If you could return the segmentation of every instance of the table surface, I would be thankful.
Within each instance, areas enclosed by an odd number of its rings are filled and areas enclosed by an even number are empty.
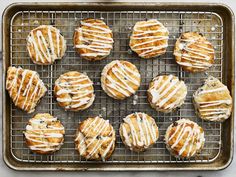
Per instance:
[[[51,177],[58,176],[56,177],[65,176],[70,177],[74,176],[78,177],[81,176],[85,177],[89,176],[90,177],[111,176],[111,173],[113,177],[126,176],[134,175],[136,177],[148,176],[152,177],[153,176],[168,177],[172,176],[179,177],[177,176],[200,177],[211,177],[215,176],[220,177],[220,176],[229,177],[235,176],[236,170],[236,159],[234,159],[230,166],[224,170],[218,171],[190,171],[170,172],[30,172],[24,171],[22,172],[9,169],[5,164],[2,158],[2,146],[0,146],[0,154],[1,158],[0,163],[0,176],[3,177],[32,177],[36,176],[45,177],[43,176]],[[1,0],[0,15],[1,15],[6,6],[14,2],[23,2],[21,1],[28,2],[46,2],[39,0]],[[206,2],[226,3],[236,14],[236,0],[209,0]],[[153,2],[174,2],[174,0],[155,0],[151,1]],[[104,0],[84,0],[84,2],[104,2]],[[127,2],[143,2],[143,0],[127,0]],[[123,1],[117,0],[107,0],[107,2],[121,2]],[[2,87],[2,73],[1,71],[0,83],[0,87]],[[63,2],[63,0],[49,0],[48,2],[54,2],[58,1]],[[186,0],[176,1],[179,2],[190,2],[192,1]],[[69,0],[68,2],[79,2],[79,0]],[[194,2],[205,2],[202,0],[202,1],[194,0]],[[2,114],[2,105],[0,108],[0,114]],[[0,143],[2,143],[2,136],[0,136]],[[0,61],[0,67],[2,67],[2,61]],[[234,154],[236,154],[236,149],[234,149]],[[2,43],[0,43],[0,51],[1,47]],[[235,122],[235,128],[236,126],[236,120]],[[236,136],[236,130],[235,132],[235,138]],[[0,120],[0,125],[2,122]],[[2,130],[2,125],[0,127]],[[147,2],[152,0],[148,0]],[[0,92],[2,92],[1,88]],[[0,33],[1,35],[1,28]],[[0,102],[1,104],[1,99]]]

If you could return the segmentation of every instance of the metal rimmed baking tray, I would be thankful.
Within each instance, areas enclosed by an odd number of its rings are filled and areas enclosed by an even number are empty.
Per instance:
[[[17,109],[12,103],[3,85],[3,152],[4,160],[9,167],[19,170],[103,170],[107,171],[134,170],[218,170],[227,167],[231,162],[233,155],[233,124],[234,110],[230,119],[223,123],[205,122],[196,117],[192,104],[192,94],[203,82],[206,77],[205,73],[192,74],[183,71],[175,62],[173,55],[173,47],[177,37],[184,31],[198,31],[205,35],[215,48],[215,64],[206,72],[216,77],[226,84],[234,97],[234,16],[231,10],[226,6],[221,4],[179,3],[138,3],[134,5],[130,3],[16,3],[6,8],[3,15],[3,83],[5,83],[6,70],[8,66],[19,66],[37,71],[48,87],[48,92],[37,107],[36,111],[31,114],[27,114]],[[101,115],[110,121],[116,130],[117,136],[116,149],[111,158],[105,162],[97,162],[87,161],[79,157],[74,147],[74,138],[75,130],[79,122],[90,116]],[[115,43],[113,51],[107,59],[96,62],[91,62],[81,59],[73,49],[72,38],[75,27],[79,25],[79,21],[85,18],[101,18],[112,28]],[[51,155],[38,155],[30,152],[25,144],[22,132],[29,118],[39,112],[48,112],[59,118],[66,128],[65,143],[59,151]],[[66,112],[57,106],[52,93],[55,80],[63,73],[72,70],[76,70],[87,73],[90,78],[95,82],[95,88],[96,100],[91,108],[82,112]],[[206,141],[205,148],[199,156],[186,160],[177,159],[171,156],[165,147],[163,140],[165,130],[171,122],[181,118],[188,118],[196,122],[203,127],[206,135]],[[116,101],[108,97],[102,90],[100,84],[100,74],[103,67],[113,59],[125,59],[135,64],[141,72],[142,84],[136,95],[123,101]],[[33,64],[28,55],[26,48],[26,38],[30,30],[42,24],[51,24],[58,28],[65,37],[68,45],[65,58],[50,66],[40,66]],[[155,59],[149,60],[141,59],[131,52],[128,45],[130,32],[136,21],[155,18],[162,22],[168,29],[170,33],[169,46],[165,55]],[[188,93],[186,103],[178,110],[168,114],[159,113],[149,107],[146,97],[147,87],[152,78],[159,73],[172,73],[184,80],[188,87]],[[143,111],[153,116],[158,124],[160,132],[160,137],[157,143],[144,153],[134,153],[125,148],[121,141],[117,130],[123,117],[135,111]]]

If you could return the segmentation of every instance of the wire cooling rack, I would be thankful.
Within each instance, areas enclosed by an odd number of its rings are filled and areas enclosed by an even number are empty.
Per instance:
[[[221,123],[206,122],[196,117],[192,103],[192,95],[197,88],[201,85],[206,77],[205,73],[193,73],[184,72],[175,62],[173,55],[173,50],[175,42],[182,32],[189,31],[197,31],[202,33],[214,45],[215,51],[215,64],[207,72],[217,78],[222,79],[223,51],[223,27],[222,20],[216,13],[208,12],[166,11],[98,11],[20,11],[11,19],[10,30],[10,55],[10,64],[14,66],[20,66],[26,69],[31,69],[37,71],[48,88],[48,92],[37,107],[34,113],[28,114],[19,110],[11,103],[10,122],[11,120],[11,153],[18,161],[44,163],[89,163],[92,161],[87,161],[79,156],[74,145],[74,135],[79,122],[90,116],[102,115],[105,119],[109,119],[116,131],[117,138],[115,151],[108,161],[96,163],[176,163],[181,162],[204,163],[208,163],[215,160],[220,153],[221,143]],[[96,18],[104,20],[113,31],[114,41],[114,48],[109,57],[101,61],[91,62],[80,58],[73,48],[73,43],[72,39],[74,30],[79,24],[81,19]],[[86,73],[94,82],[96,98],[93,106],[86,110],[81,112],[66,112],[58,106],[53,95],[53,89],[55,80],[62,74],[71,70],[75,70]],[[66,131],[64,144],[59,151],[51,155],[40,155],[33,153],[26,147],[23,135],[27,122],[35,113],[47,112],[59,118],[65,127]],[[174,121],[181,118],[188,118],[198,123],[204,129],[206,141],[205,146],[201,154],[193,158],[186,160],[176,158],[171,156],[165,147],[164,140],[165,129]],[[101,89],[100,77],[101,71],[105,65],[115,59],[122,59],[127,60],[135,64],[141,73],[142,79],[141,87],[134,96],[122,101],[117,101],[107,96]],[[26,38],[29,32],[34,28],[43,24],[50,24],[58,28],[64,36],[67,41],[67,49],[65,57],[61,60],[50,66],[41,66],[33,64],[29,57],[26,47]],[[133,26],[137,21],[156,18],[167,27],[170,33],[169,45],[166,54],[154,59],[147,60],[141,59],[129,49],[129,37]],[[150,107],[147,101],[146,91],[149,83],[158,73],[171,73],[179,77],[184,80],[188,88],[188,93],[186,101],[182,107],[176,111],[168,114],[157,112]],[[119,126],[125,116],[136,111],[144,112],[154,117],[159,128],[160,133],[160,137],[156,144],[145,152],[139,153],[132,152],[126,148],[122,143],[118,133]]]

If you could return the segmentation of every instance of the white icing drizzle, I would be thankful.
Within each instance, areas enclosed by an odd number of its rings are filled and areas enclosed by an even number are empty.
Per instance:
[[[113,33],[112,32],[110,29],[100,26],[103,25],[107,25],[102,21],[95,23],[94,22],[88,23],[81,21],[81,23],[82,27],[76,29],[76,31],[80,34],[79,38],[82,43],[83,44],[76,44],[74,48],[87,49],[90,51],[87,53],[82,53],[79,55],[89,57],[106,56],[110,54],[110,50],[113,48],[113,44],[114,42],[112,38],[112,35],[108,35]],[[91,29],[87,29],[84,27],[87,27]],[[85,44],[88,43],[90,44]]]
[[[52,63],[57,59],[61,59],[64,52],[60,50],[60,43],[63,51],[65,48],[66,42],[62,36],[61,35],[59,30],[52,26],[48,25],[49,26],[43,25],[31,31],[27,39],[28,43],[28,48],[29,48],[29,45],[33,45],[35,54],[36,54],[36,62],[45,63]],[[47,37],[44,33],[43,35],[41,30],[44,28],[48,29],[47,30]],[[56,37],[56,41],[54,43],[53,38],[53,34],[55,33]],[[32,59],[32,54],[30,50],[28,49],[30,55]],[[47,39],[48,37],[48,41],[47,43]]]
[[[188,39],[183,39],[179,38],[179,49],[183,51],[179,52],[174,52],[174,55],[180,57],[181,57],[181,61],[175,61],[179,64],[185,66],[202,69],[208,68],[213,65],[212,64],[208,62],[211,60],[211,55],[214,54],[214,50],[211,46],[211,43],[207,41],[199,41],[200,36],[199,38],[195,38],[187,40]],[[203,46],[205,45],[210,45],[210,46]],[[185,51],[185,53],[182,52]]]
[[[71,76],[61,75],[59,79],[54,84],[60,87],[59,91],[56,92],[56,95],[61,96],[59,95],[66,94],[71,94],[72,96],[68,98],[69,97],[61,98],[57,97],[57,101],[62,103],[65,102],[70,102],[70,105],[69,105],[64,108],[68,109],[73,108],[78,108],[82,106],[86,105],[85,108],[89,107],[93,102],[95,97],[93,88],[90,91],[89,87],[93,86],[93,84],[91,80],[86,75],[82,74],[78,75],[80,76]],[[82,82],[86,81],[89,83],[84,83]],[[60,80],[65,79],[62,81]],[[92,97],[91,95],[92,93]]]
[[[30,70],[20,68],[22,67],[14,68],[16,67],[12,67],[8,69],[16,70],[16,74],[15,74],[13,79],[10,84],[9,82],[11,81],[8,79],[7,80],[7,89],[9,92],[10,96],[12,96],[12,91],[16,88],[18,89],[17,93],[14,98],[12,98],[15,105],[20,106],[20,108],[24,110],[28,110],[29,105],[30,107],[29,111],[30,113],[35,106],[36,106],[35,101],[35,99],[40,99],[40,98],[47,90],[42,81],[38,76],[37,72]],[[20,96],[21,97],[24,97],[24,101],[22,105],[18,105]],[[18,86],[17,81],[19,78],[20,75],[21,77],[19,88],[17,88]],[[33,81],[36,80],[38,81],[36,85],[34,87]],[[19,71],[23,70],[22,74],[19,74]],[[26,78],[30,75],[29,79],[27,81]],[[44,89],[44,91],[42,94],[42,89]],[[33,90],[32,88],[33,86]]]
[[[154,143],[158,138],[158,136],[156,132],[156,127],[154,127],[152,120],[151,123],[148,119],[146,114],[142,113],[134,113],[134,114],[136,118],[137,119],[133,120],[130,118],[134,115],[133,114],[129,115],[122,120],[124,120],[124,124],[128,124],[129,127],[131,131],[130,130],[131,135],[128,135],[127,130],[125,125],[121,125],[121,131],[124,138],[125,144],[129,146],[131,149],[132,151],[132,144],[135,146],[142,146],[146,149],[149,145],[150,147],[151,140],[151,138]],[[135,124],[137,124],[138,125],[138,129],[135,129]]]
[[[129,84],[131,83],[134,85],[139,87],[140,83],[139,81],[140,79],[140,75],[138,71],[130,69],[129,67],[125,65],[122,61],[116,60],[106,66],[104,69],[105,72],[102,72],[102,79],[104,78],[108,80],[110,82],[107,84],[105,89],[103,81],[102,83],[103,89],[106,90],[115,97],[117,97],[116,93],[112,90],[114,90],[117,92],[118,92],[127,97],[136,92],[136,90]],[[109,70],[111,70],[111,71],[114,76],[108,75]]]
[[[149,19],[146,23],[142,24],[140,22],[136,23],[133,29],[133,32],[130,38],[131,41],[135,40],[134,45],[130,45],[131,49],[136,52],[142,51],[139,54],[139,56],[144,57],[144,58],[148,56],[149,53],[156,51],[157,55],[159,55],[163,53],[163,51],[158,51],[168,47],[168,43],[167,42],[169,38],[168,36],[169,32],[168,32],[167,28],[164,27],[163,24],[158,21],[154,19],[150,20]],[[160,41],[162,44],[163,45],[155,46],[152,44],[158,41]],[[146,29],[147,28],[148,27],[159,27],[156,30]],[[139,42],[139,40],[143,40],[143,42]],[[144,28],[146,28],[145,29],[141,29]]]
[[[173,134],[169,137],[166,134],[166,138],[167,144],[175,137],[175,141],[174,142],[170,147],[172,149],[174,149],[180,142],[184,140],[184,142],[184,143],[178,153],[179,157],[180,156],[186,151],[187,151],[187,157],[193,156],[196,152],[200,150],[202,146],[205,141],[204,134],[203,132],[200,132],[200,127],[195,123],[189,120],[185,119],[182,119],[177,121],[177,126]],[[173,124],[171,124],[167,130],[168,133],[172,128]],[[193,125],[192,129],[188,124],[189,124]],[[187,138],[186,136],[185,139],[182,138],[187,134]],[[197,145],[196,146],[193,150],[193,145]],[[198,143],[194,144],[194,142],[195,141]]]
[[[26,132],[24,132],[25,137],[28,141],[37,143],[28,147],[32,150],[38,150],[46,152],[48,151],[52,151],[59,150],[61,145],[63,144],[63,139],[64,133],[60,132],[63,131],[64,131],[64,127],[61,125],[60,127],[54,126],[53,123],[51,122],[57,121],[57,118],[51,118],[42,117],[38,118],[33,118],[29,120],[29,123],[26,127]],[[61,140],[61,141],[57,143],[48,141],[47,138],[57,138]],[[48,125],[49,123],[50,121],[52,124],[50,125]]]
[[[207,94],[209,98],[209,94],[214,94],[214,95],[218,94],[214,92],[218,92],[220,95],[220,92],[228,92],[228,88],[224,85],[217,79],[211,76],[206,80],[205,84],[194,93],[194,98],[196,105],[196,107],[200,117],[211,121],[219,121],[227,119],[230,116],[231,112],[232,98],[229,96],[226,97],[220,100],[216,97],[217,100],[201,101],[196,101],[196,98],[197,100],[199,96],[204,99],[204,95]],[[208,84],[210,89],[204,89]],[[212,86],[214,84],[217,86]]]
[[[163,109],[172,109],[177,107],[181,105],[183,102],[187,94],[187,90],[186,86],[183,81],[181,81],[176,77],[172,75],[169,75],[167,79],[164,82],[163,80],[165,76],[160,76],[156,77],[153,81],[153,86],[148,89],[148,91],[150,94],[152,99],[151,101],[155,106],[156,107]],[[182,93],[180,97],[176,97],[176,99],[170,102],[169,100],[175,96],[180,90],[184,90],[185,88],[185,92]]]
[[[113,139],[112,139],[114,135],[114,131],[113,127],[110,126],[109,121],[110,120],[105,120],[96,116],[92,122],[87,121],[83,128],[80,133],[79,131],[75,140],[76,141],[78,141],[78,145],[77,146],[81,155],[83,155],[86,151],[87,148],[92,145],[94,146],[90,152],[86,155],[87,160],[88,159],[96,153],[97,153],[98,149],[100,149],[105,140],[110,140],[110,142],[109,144],[101,154],[101,158],[104,160],[105,159],[107,154],[111,149],[112,145],[113,147],[115,142],[115,138]],[[98,141],[97,138],[102,132],[106,131],[106,130],[111,127],[111,129],[109,133],[106,137],[101,137],[100,141],[99,139]],[[87,136],[89,135],[87,131],[90,131],[90,127],[91,129],[93,125],[93,130],[96,134],[91,138]],[[85,143],[85,142],[87,138],[90,138],[90,140],[88,144]],[[97,140],[96,144],[94,145],[95,140]],[[86,136],[82,135],[85,134],[86,134]]]

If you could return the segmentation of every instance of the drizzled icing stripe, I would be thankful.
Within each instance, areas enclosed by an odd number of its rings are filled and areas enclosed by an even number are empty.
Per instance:
[[[158,56],[159,55],[163,53],[162,49],[164,49],[168,47],[168,43],[167,42],[169,38],[168,36],[169,32],[168,32],[167,28],[164,27],[163,24],[158,21],[154,19],[152,19],[143,24],[141,22],[137,22],[133,28],[133,32],[130,38],[130,46],[133,51],[138,52],[139,56],[144,57],[144,58],[149,56],[148,55],[152,52],[156,52]],[[154,43],[158,43],[156,42],[160,42],[161,45],[155,46]],[[155,27],[158,29],[154,30],[150,29]],[[149,29],[145,29],[149,27],[151,28]]]
[[[152,99],[151,100],[151,104],[152,104],[156,107],[164,109],[171,109],[176,108],[176,107],[181,105],[183,102],[187,94],[187,90],[186,86],[183,81],[181,81],[176,77],[172,75],[167,75],[169,76],[164,75],[166,76],[159,76],[157,77],[152,81],[153,85],[148,89],[148,93],[150,93]],[[182,92],[183,92],[180,96],[175,98],[175,95],[181,91]],[[164,79],[165,77],[165,81]]]
[[[15,105],[20,107],[21,109],[29,112],[33,111],[33,110],[36,105],[37,100],[47,91],[46,87],[45,87],[43,82],[39,78],[37,72],[30,70],[20,68],[22,67],[15,68],[16,67],[11,67],[9,68],[10,72],[8,76],[9,78],[12,74],[11,70],[15,70],[14,78],[10,81],[8,77],[7,79],[6,88],[9,92],[9,94],[12,98]],[[24,101],[22,105],[20,105],[19,100],[22,97],[24,97]],[[13,97],[13,90],[16,89],[17,87],[17,91],[15,97]],[[18,86],[18,82],[20,75],[21,79],[19,84]],[[37,84],[36,85],[32,84],[37,80]]]
[[[195,123],[189,120],[185,119],[181,119],[181,120],[176,121],[177,125],[175,129],[174,129],[173,128],[173,124],[170,125],[167,130],[166,138],[166,142],[169,147],[173,150],[178,146],[178,148],[180,147],[180,142],[183,142],[183,144],[181,144],[181,148],[179,149],[178,150],[178,156],[181,156],[184,152],[188,152],[186,157],[194,156],[193,155],[200,150],[205,141],[204,134],[205,133],[200,131],[200,127]],[[172,139],[174,139],[174,140],[173,144],[169,145],[169,144]],[[169,135],[170,130],[172,132],[173,130],[174,130],[174,131],[170,137]],[[193,125],[193,127],[189,126],[192,125]]]
[[[93,83],[92,82],[86,75],[82,74],[81,74],[78,76],[68,76],[64,74],[65,75],[61,75],[59,79],[54,84],[60,88],[55,94],[59,97],[57,97],[57,101],[60,103],[70,102],[70,105],[69,105],[64,108],[69,109],[71,108],[74,109],[78,108],[82,106],[86,106],[85,107],[84,109],[88,107],[93,103],[94,97],[95,97],[93,88],[90,89],[91,85],[93,87]],[[68,98],[69,97],[61,97],[59,96],[64,94],[67,94],[72,95]],[[85,83],[83,82],[88,81]],[[60,80],[64,79],[63,80],[63,81]],[[91,95],[92,93],[92,97]]]
[[[143,113],[136,113],[129,115],[123,119],[124,123],[121,125],[120,130],[124,139],[125,144],[129,146],[132,150],[132,145],[135,146],[139,146],[147,148],[151,143],[151,139],[153,143],[154,141],[155,143],[158,138],[158,136],[156,132],[156,128],[158,128],[153,125],[154,120],[151,121],[151,123],[148,119],[147,115]],[[130,129],[130,131],[131,135],[129,135],[125,125],[123,124],[127,124]],[[135,115],[136,119],[131,119],[133,115],[134,117]],[[138,129],[135,129],[136,125],[138,126]]]
[[[87,49],[90,51],[89,52],[79,54],[82,56],[91,57],[102,56],[106,56],[110,54],[110,50],[113,48],[113,44],[114,42],[112,36],[112,31],[109,29],[101,26],[107,25],[102,21],[101,21],[94,23],[94,21],[88,22],[81,21],[81,27],[76,29],[76,32],[79,32],[80,35],[79,38],[81,42],[81,44],[75,44],[75,48],[83,49]]]
[[[117,97],[117,94],[113,91],[114,89],[117,93],[118,92],[127,97],[136,92],[132,85],[139,87],[140,83],[140,75],[138,71],[130,69],[125,63],[124,61],[123,61],[116,60],[105,66],[102,73],[102,85],[104,90],[111,94],[112,96]],[[104,80],[110,81],[106,85],[103,81]],[[108,72],[110,72],[110,70],[113,76],[112,77],[110,73],[108,76]]]
[[[104,141],[110,140],[109,145],[103,150],[105,151],[99,151],[104,153],[101,154],[101,157],[104,161],[105,159],[107,154],[111,149],[113,145],[114,147],[114,139],[112,139],[114,135],[114,130],[109,123],[109,120],[105,120],[97,116],[91,122],[87,121],[83,128],[79,131],[75,140],[76,141],[78,142],[77,146],[81,155],[83,155],[90,146],[94,144],[95,140],[97,140],[97,138],[101,133],[107,131],[111,126],[111,130],[106,137],[102,137],[102,139],[97,141],[97,142],[92,149],[86,156],[87,160],[88,159],[94,155],[101,147],[104,143]],[[86,131],[90,131],[90,130],[93,126],[93,130],[96,134],[92,137],[88,137],[89,133]],[[90,140],[88,144],[85,143],[85,142],[87,138],[90,138]],[[84,135],[85,133],[85,137]]]
[[[31,57],[32,59],[32,54],[30,48],[32,46],[33,46],[36,59],[36,62],[45,63],[52,63],[57,59],[61,59],[64,54],[64,51],[60,51],[65,49],[66,42],[63,37],[60,33],[60,31],[54,27],[49,25],[48,26],[44,25],[42,25],[37,28],[31,31],[27,38],[28,46],[28,50]],[[46,28],[47,30],[47,35],[42,33],[42,29],[43,29]],[[53,41],[53,35],[57,36],[55,41]],[[61,49],[60,47],[61,45]]]
[[[24,132],[24,135],[26,139],[30,142],[37,143],[28,147],[32,150],[37,150],[46,152],[48,151],[52,151],[59,150],[60,147],[63,143],[63,139],[64,133],[64,128],[61,124],[59,127],[52,123],[58,121],[57,118],[51,118],[42,117],[38,118],[33,118],[29,120],[29,124],[26,127],[26,132]],[[55,141],[53,142],[49,141],[48,137],[49,138],[55,138],[60,140],[60,142],[55,143]],[[50,122],[50,126],[49,124]]]
[[[180,48],[181,52],[176,52],[175,50],[174,55],[180,57],[181,57],[181,61],[175,61],[179,64],[185,66],[189,66],[195,68],[203,69],[208,68],[213,65],[210,62],[211,59],[212,61],[212,57],[210,56],[214,55],[214,50],[210,42],[206,41],[199,41],[201,37],[202,38],[199,34],[199,37],[195,39],[195,38],[189,40],[180,38],[178,39],[179,43],[179,50]],[[209,46],[203,46],[205,45],[211,45]]]
[[[198,111],[201,118],[213,121],[218,121],[226,119],[230,116],[231,112],[232,99],[230,95],[227,93],[229,93],[228,88],[217,79],[211,76],[206,80],[205,84],[194,93],[194,98],[196,105],[196,107]],[[209,95],[214,94],[214,95],[218,94],[220,95],[221,93],[225,93],[226,95],[220,99],[215,96],[214,97],[218,100],[201,101],[197,101],[197,100],[200,96],[203,100],[205,95]],[[208,85],[210,89],[203,89],[207,87],[208,87]]]

